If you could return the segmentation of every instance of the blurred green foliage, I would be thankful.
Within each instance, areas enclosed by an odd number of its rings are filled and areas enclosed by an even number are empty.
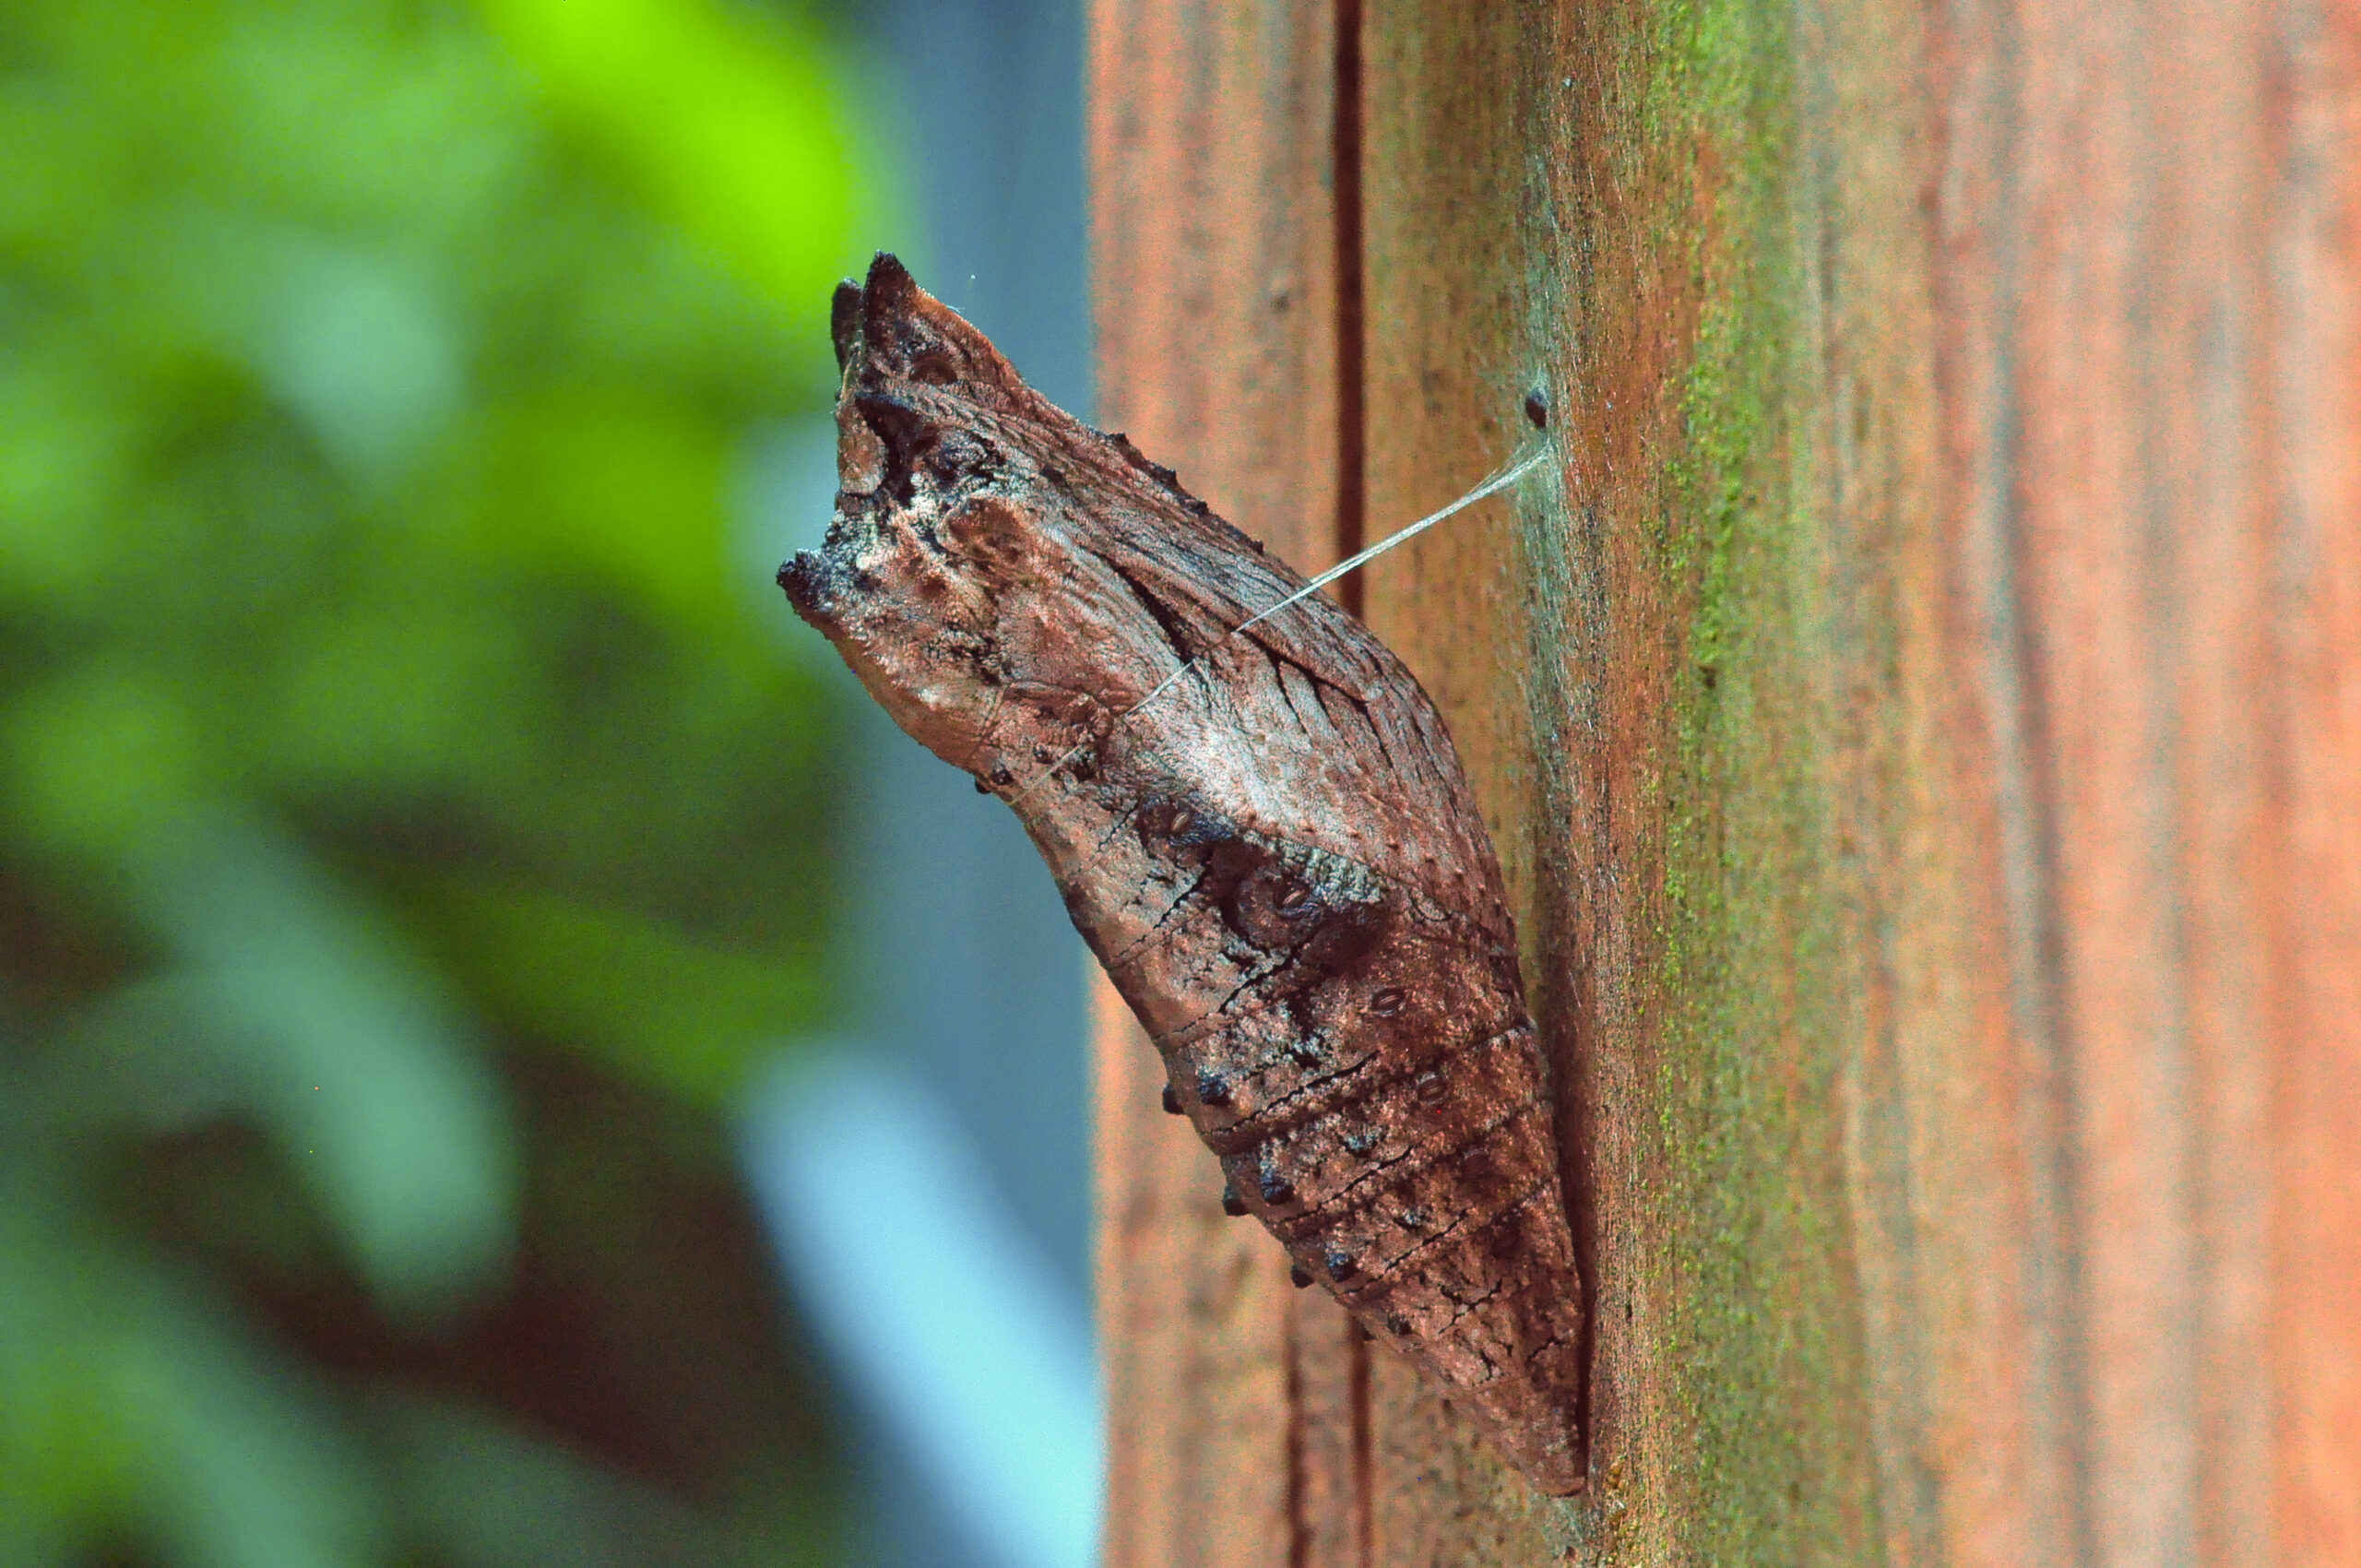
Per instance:
[[[21,0],[0,12],[0,1562],[208,1565],[819,1561],[833,1555],[835,1463],[730,1169],[722,1113],[755,1055],[826,1020],[834,718],[825,692],[777,654],[755,585],[732,580],[732,490],[750,433],[825,405],[825,307],[872,181],[848,125],[832,42],[808,17],[720,0]]]

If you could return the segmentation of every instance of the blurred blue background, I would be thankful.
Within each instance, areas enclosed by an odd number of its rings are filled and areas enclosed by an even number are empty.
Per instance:
[[[833,486],[825,308],[833,281],[892,247],[1059,402],[1088,406],[1078,3],[526,0],[131,4],[18,0],[0,31],[0,1564],[1075,1563],[1087,1561],[1100,1460],[1088,1335],[1082,953],[1006,811],[892,732],[769,585],[777,560],[824,529]]]

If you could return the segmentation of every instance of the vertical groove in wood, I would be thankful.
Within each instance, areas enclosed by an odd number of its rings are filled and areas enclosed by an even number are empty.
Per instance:
[[[1364,1561],[1358,1539],[1367,1500],[1360,1450],[1367,1426],[1362,1406],[1363,1386],[1354,1371],[1363,1352],[1356,1324],[1323,1293],[1295,1291],[1291,1303],[1294,1354],[1299,1372],[1294,1425],[1302,1482],[1291,1521],[1289,1568],[1360,1568]]]
[[[1349,107],[1338,108],[1336,5],[1271,0],[1095,0],[1090,14],[1094,264],[1102,424],[1123,429],[1216,508],[1309,572],[1337,559],[1340,529],[1357,527],[1358,481],[1339,469],[1357,426],[1358,362],[1338,336],[1358,330],[1358,303],[1339,283],[1358,245],[1336,217],[1353,194],[1331,162],[1349,137]],[[1353,1568],[1353,1521],[1364,1508],[1355,1433],[1362,1429],[1349,1321],[1325,1294],[1289,1289],[1284,1252],[1256,1226],[1220,1215],[1218,1169],[1182,1121],[1158,1112],[1159,1063],[1101,977],[1096,1069],[1100,1206],[1098,1277],[1111,1424],[1107,1562],[1113,1568],[1193,1564]]]
[[[1339,558],[1358,552],[1369,541],[1366,505],[1367,418],[1365,239],[1363,159],[1365,126],[1363,49],[1363,0],[1334,0],[1333,142],[1330,164],[1333,198],[1336,444],[1335,543]],[[1357,615],[1363,610],[1364,578],[1357,573],[1335,586],[1340,602]]]

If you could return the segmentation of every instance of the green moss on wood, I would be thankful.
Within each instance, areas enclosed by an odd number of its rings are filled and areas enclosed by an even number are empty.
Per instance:
[[[1873,1562],[1881,1554],[1843,1173],[1838,1075],[1845,1013],[1821,727],[1815,720],[1813,662],[1823,657],[1814,563],[1826,519],[1814,515],[1808,389],[1815,382],[1802,331],[1788,12],[1761,0],[1706,0],[1658,8],[1647,129],[1687,144],[1707,194],[1692,244],[1703,301],[1681,405],[1680,448],[1667,467],[1673,520],[1657,563],[1660,590],[1688,612],[1673,672],[1662,788],[1661,1030],[1657,1059],[1664,1281],[1677,1306],[1670,1358],[1693,1451],[1686,1505],[1670,1536],[1685,1561],[1716,1564]]]

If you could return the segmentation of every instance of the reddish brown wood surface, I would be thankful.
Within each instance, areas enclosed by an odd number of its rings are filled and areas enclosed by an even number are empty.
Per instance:
[[[2262,1215],[2273,1286],[2259,1311],[2274,1396],[2263,1416],[2272,1456],[2269,1500],[2258,1503],[2290,1562],[2361,1562],[2361,5],[2305,6],[2281,33],[2268,77],[2272,153],[2283,167],[2265,248],[2272,335],[2275,518],[2268,700],[2277,736],[2270,804],[2275,818],[2271,1014],[2273,1050],[2266,1088],[2272,1187]]]
[[[2325,3],[1560,4],[1371,0],[1349,50],[1297,10],[1103,0],[1094,70],[1106,414],[1234,517],[1313,560],[1360,526],[1332,465],[1362,436],[1370,532],[1446,500],[1524,439],[1523,395],[1546,390],[1560,458],[1549,478],[1375,567],[1367,612],[1443,706],[1503,849],[1566,1123],[1589,1152],[1569,1173],[1597,1319],[1589,1397],[1597,1490],[1572,1509],[1537,1502],[1399,1368],[1295,1322],[1263,1240],[1221,1228],[1209,1163],[1153,1110],[1152,1058],[1111,1027],[1101,1052],[1104,1302],[1117,1424],[1111,1562],[2361,1563],[2361,6]],[[1333,67],[1344,57],[1358,116],[1359,313],[1338,306]],[[1257,280],[1311,267],[1327,303],[1291,322],[1255,306]]]
[[[1358,486],[1345,482],[1340,455],[1355,449],[1340,410],[1339,331],[1351,303],[1338,291],[1336,30],[1329,5],[1247,0],[1180,6],[1099,1],[1093,6],[1090,81],[1101,426],[1126,431],[1196,493],[1307,571],[1331,563],[1357,521]],[[1097,1055],[1100,1315],[1113,1417],[1106,1561],[1127,1567],[1360,1562],[1366,1539],[1367,1349],[1341,1309],[1321,1293],[1290,1289],[1286,1254],[1265,1232],[1221,1214],[1219,1170],[1184,1122],[1160,1113],[1161,1065],[1102,976]]]

